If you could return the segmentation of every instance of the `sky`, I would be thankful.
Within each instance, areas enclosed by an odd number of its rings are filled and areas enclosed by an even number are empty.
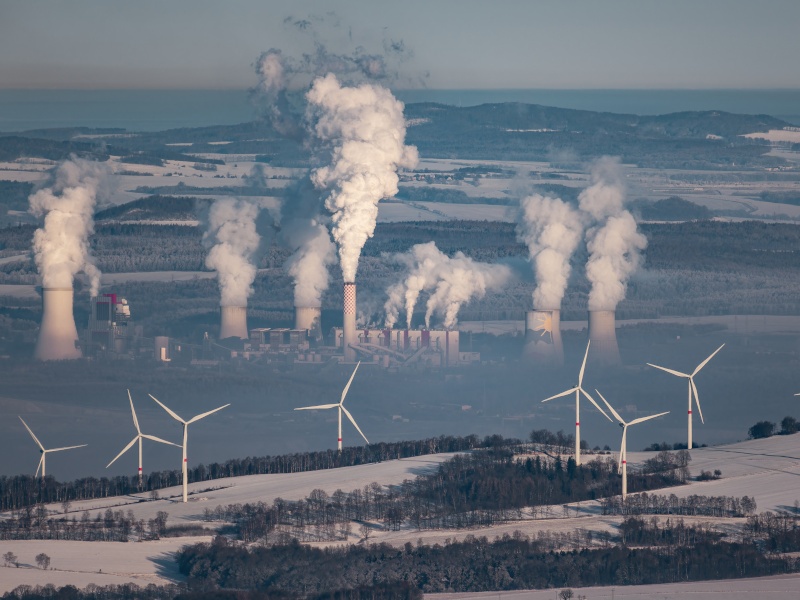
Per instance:
[[[470,89],[617,89],[800,88],[800,34],[800,3],[796,0],[448,0],[359,1],[255,0],[136,0],[0,0],[0,89],[129,89],[133,88],[226,89],[250,88],[255,82],[253,64],[260,53],[273,47],[298,56],[319,41],[334,52],[361,45],[369,51],[379,50],[385,40],[403,41],[408,52],[395,88]],[[285,17],[308,20],[311,25],[306,31],[284,23]]]

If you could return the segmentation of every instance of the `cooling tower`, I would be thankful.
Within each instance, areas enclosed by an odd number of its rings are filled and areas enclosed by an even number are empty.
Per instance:
[[[557,366],[563,366],[564,360],[563,347],[560,329],[560,310],[536,310],[526,313],[526,340],[524,352],[526,357],[536,365]]]
[[[615,311],[589,311],[589,338],[591,343],[589,353],[589,360],[595,364],[608,366],[621,365],[621,360],[616,337],[615,324]]]
[[[343,338],[342,343],[345,362],[355,362],[356,356],[356,351],[349,346],[352,344],[356,344],[358,341],[356,330],[356,284],[353,282],[344,282],[344,289],[343,318]]]
[[[73,314],[73,288],[44,288],[42,297],[43,309],[42,320],[34,357],[39,360],[53,360],[76,359],[82,356],[80,349],[76,345],[78,336]]]
[[[242,339],[248,339],[249,336],[247,327],[246,312],[246,307],[242,306],[221,306],[221,322],[219,339],[224,339],[232,337],[236,337]]]
[[[295,307],[295,330],[307,330],[309,333],[309,338],[313,340],[318,341],[322,339],[321,318],[321,307]]]

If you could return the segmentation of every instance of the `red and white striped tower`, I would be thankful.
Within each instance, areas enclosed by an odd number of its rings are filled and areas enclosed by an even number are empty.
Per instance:
[[[357,344],[356,323],[356,284],[353,282],[344,282],[344,289],[343,318],[343,340],[344,362],[355,362],[356,356],[355,350],[351,348],[351,344]]]

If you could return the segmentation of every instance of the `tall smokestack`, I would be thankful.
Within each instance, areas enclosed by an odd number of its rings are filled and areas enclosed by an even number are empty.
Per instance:
[[[43,288],[43,315],[34,357],[39,360],[59,360],[76,359],[82,356],[80,349],[76,347],[78,335],[73,313],[73,288]]]
[[[349,345],[357,343],[356,322],[356,284],[353,282],[344,282],[343,328],[343,342],[344,358],[345,362],[354,362],[356,358],[356,352]]]
[[[589,338],[591,343],[589,353],[589,360],[595,364],[607,366],[616,366],[622,364],[616,337],[615,324],[615,312],[608,310],[591,310],[589,314]]]
[[[321,307],[295,307],[295,329],[300,330],[308,330],[310,339],[319,340],[322,338],[321,319]]]
[[[249,336],[247,327],[246,314],[246,306],[221,306],[221,322],[219,339],[224,339],[232,337],[236,337],[242,339],[248,339]]]
[[[526,313],[526,336],[525,353],[526,357],[537,365],[558,366],[563,366],[564,362],[563,345],[560,330],[560,310],[536,310]]]

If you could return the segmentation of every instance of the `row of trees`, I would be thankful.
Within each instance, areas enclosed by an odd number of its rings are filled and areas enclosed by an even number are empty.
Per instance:
[[[609,497],[602,500],[601,505],[603,514],[616,515],[671,515],[694,516],[730,517],[741,517],[752,515],[757,508],[756,499],[746,496],[740,497],[692,495],[682,498],[672,494],[668,496],[655,494],[642,493],[629,495],[623,503],[620,497]]]

